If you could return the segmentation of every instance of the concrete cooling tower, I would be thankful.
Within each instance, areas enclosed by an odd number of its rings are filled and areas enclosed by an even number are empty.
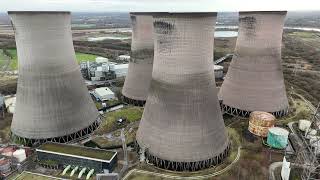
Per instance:
[[[122,92],[123,96],[125,102],[138,106],[143,106],[146,101],[151,79],[152,74],[153,58],[154,54],[153,49],[154,49],[153,34],[153,19],[151,14],[145,13],[131,13],[132,29],[133,29],[132,34],[131,57],[129,65],[128,74],[127,74]]]
[[[137,140],[142,152],[145,152],[147,159],[152,163],[161,168],[182,171],[188,170],[193,171],[206,168],[219,163],[227,156],[229,148],[229,142],[217,96],[216,89],[212,63],[213,57],[213,41],[214,27],[216,19],[216,13],[154,13],[154,36],[155,48],[154,63],[150,88],[143,115],[137,134]]]
[[[99,115],[85,85],[80,73],[79,66],[76,62],[75,53],[73,46],[71,28],[71,17],[69,12],[7,12],[11,18],[15,32],[15,36],[18,55],[19,75],[17,89],[17,94],[16,107],[12,122],[11,129],[14,139],[26,144],[41,143],[46,141],[65,142],[79,138],[92,132],[98,127],[100,120]]]
[[[222,98],[224,112],[232,115],[248,117],[251,111],[263,111],[271,113],[277,117],[280,117],[286,115],[288,111],[288,103],[281,64],[281,49],[284,20],[286,15],[285,11],[279,12],[239,12],[239,33],[236,44],[235,53],[226,76],[219,93],[220,98]]]

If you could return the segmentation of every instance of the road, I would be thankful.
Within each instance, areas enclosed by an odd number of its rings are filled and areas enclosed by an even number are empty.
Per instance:
[[[214,177],[219,175],[231,169],[232,166],[239,161],[241,154],[241,146],[239,146],[237,155],[233,162],[223,169],[219,171],[209,174],[205,175],[188,177],[183,176],[171,175],[164,174],[158,173],[142,170],[134,169],[128,172],[124,178],[122,179],[124,180],[128,179],[128,178],[133,172],[138,173],[150,175],[156,176],[164,178],[172,179],[185,180],[191,180],[206,179]]]

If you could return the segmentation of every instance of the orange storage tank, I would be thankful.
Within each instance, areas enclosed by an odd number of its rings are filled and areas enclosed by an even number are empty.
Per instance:
[[[249,119],[249,125],[248,130],[253,134],[262,137],[267,137],[268,132],[269,128],[273,127],[275,124],[275,120],[276,120],[275,116],[269,113],[260,111],[255,111],[251,113]]]

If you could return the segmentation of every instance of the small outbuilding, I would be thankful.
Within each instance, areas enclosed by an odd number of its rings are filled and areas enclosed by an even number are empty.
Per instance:
[[[115,95],[114,92],[113,92],[107,87],[99,87],[101,88],[96,88],[94,91],[94,96],[98,99],[102,101],[106,101],[108,100],[115,99]]]

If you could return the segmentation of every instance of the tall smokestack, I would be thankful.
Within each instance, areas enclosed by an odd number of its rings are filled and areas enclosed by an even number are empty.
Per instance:
[[[90,133],[99,125],[100,119],[96,108],[88,92],[80,73],[79,66],[76,62],[75,54],[73,46],[71,28],[71,17],[69,12],[8,12],[14,25],[19,67],[19,72],[16,107],[12,122],[11,129],[14,138],[26,144],[41,143],[46,141],[65,142],[70,141]]]
[[[239,116],[248,116],[253,111],[262,111],[269,112],[278,117],[286,115],[288,108],[288,103],[281,64],[281,46],[284,21],[286,14],[285,10],[280,12],[239,12],[239,33],[236,45],[235,54],[230,65],[228,72],[221,88],[219,96],[223,99],[223,108],[226,113]]]
[[[129,65],[128,73],[126,77],[122,93],[124,97],[124,101],[130,104],[139,106],[143,106],[146,101],[152,75],[153,55],[154,44],[153,39],[153,19],[151,13],[130,13],[132,24],[132,36],[131,55],[131,59]]]
[[[213,41],[214,27],[216,19],[216,13],[156,13],[154,16],[154,36],[155,48],[154,63],[150,88],[142,119],[137,134],[137,141],[141,148],[145,149],[146,155],[149,161],[159,167],[178,171],[189,170],[193,171],[209,167],[212,165],[220,163],[227,154],[229,149],[229,143],[218,100],[216,92],[215,80],[212,66],[213,54]]]

